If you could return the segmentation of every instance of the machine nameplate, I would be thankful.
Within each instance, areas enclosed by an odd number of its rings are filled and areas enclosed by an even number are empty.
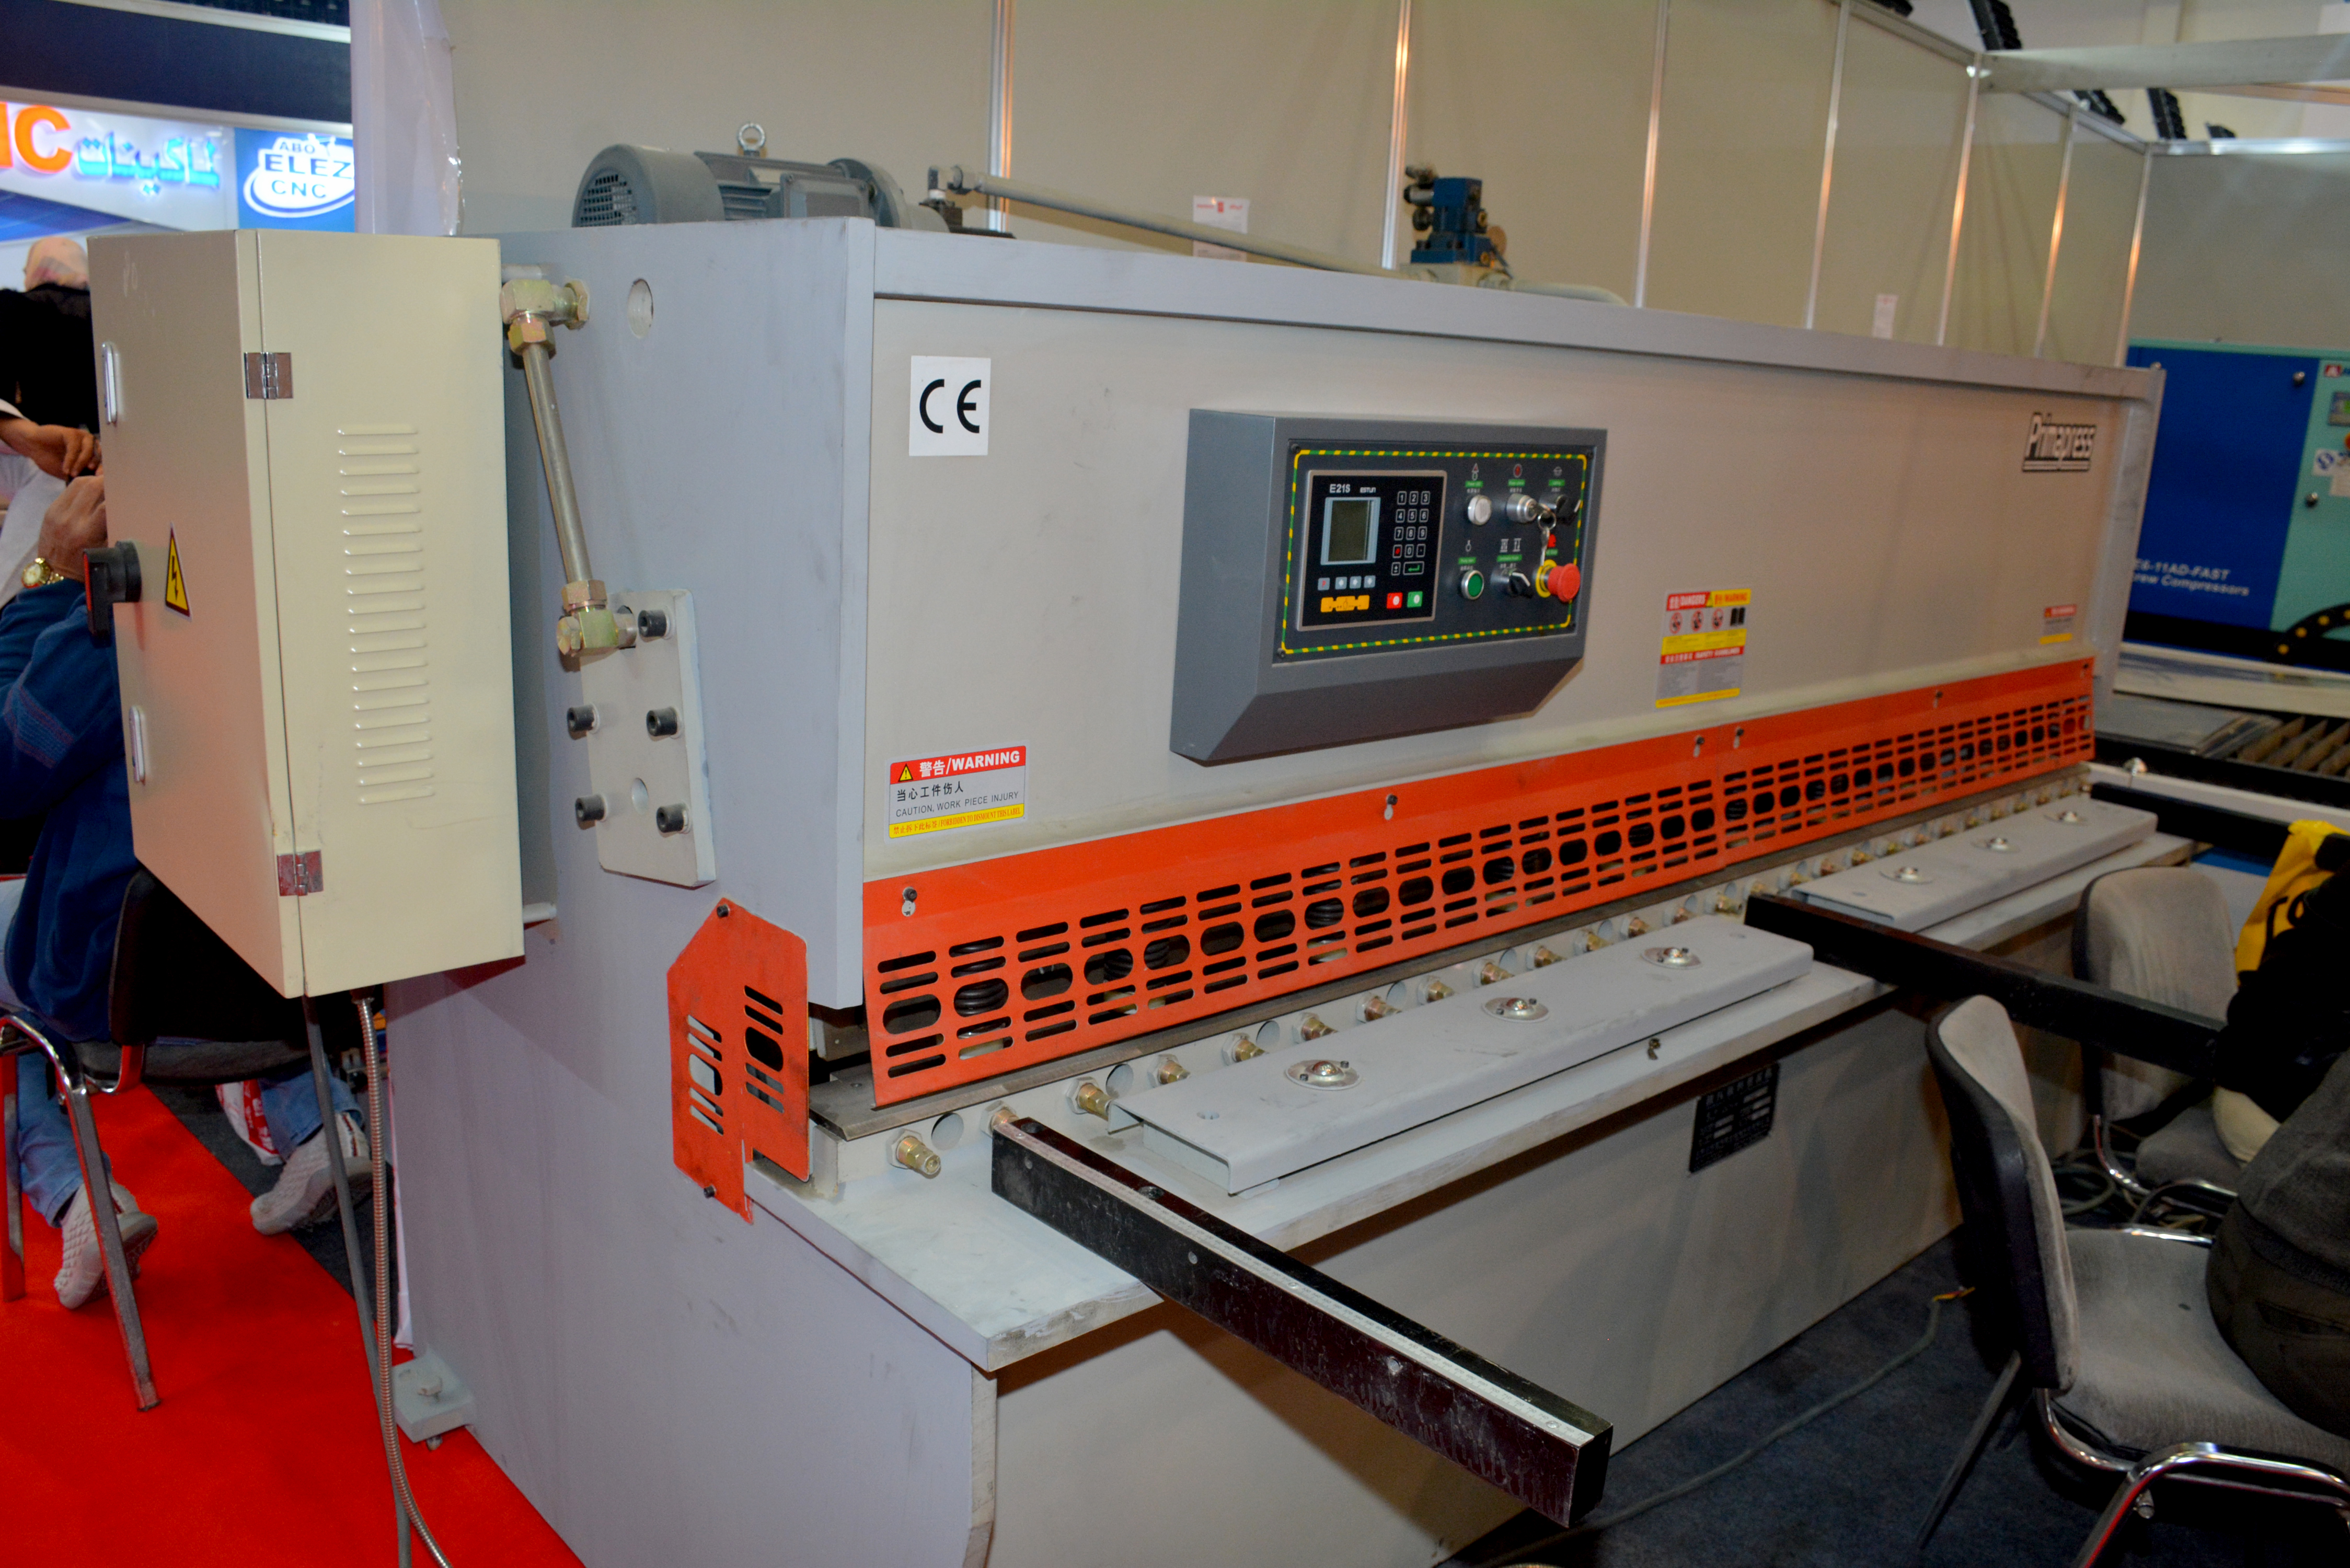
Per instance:
[[[1695,1112],[1689,1170],[1691,1175],[1766,1138],[1773,1127],[1781,1064],[1775,1060],[1760,1070],[1700,1096]]]

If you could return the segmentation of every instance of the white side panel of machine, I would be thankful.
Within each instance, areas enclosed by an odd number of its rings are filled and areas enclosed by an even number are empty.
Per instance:
[[[276,860],[295,848],[279,670],[264,403],[242,396],[243,355],[262,349],[257,231],[95,239],[92,269],[93,328],[110,357],[121,392],[116,419],[103,427],[110,538],[138,545],[148,587],[142,603],[117,609],[117,659],[127,722],[143,733],[146,776],[130,786],[139,858],[270,983],[290,995],[304,989],[296,900],[280,896]],[[203,606],[203,623],[162,605],[167,558],[177,541],[190,606]]]
[[[2085,656],[2088,641],[2044,642],[2043,611],[2096,597],[2128,400],[1906,378],[1893,367],[1902,350],[1850,340],[1849,368],[1835,372],[1435,336],[886,298],[876,304],[869,701],[865,760],[874,793],[889,762],[1017,744],[1029,748],[1025,816],[970,830],[867,841],[867,875],[878,877],[1290,800]],[[1169,750],[1190,410],[1589,427],[1607,432],[1586,659],[1530,717],[1399,739],[1203,767]],[[1716,587],[1752,590],[1743,696],[1660,710],[1658,670],[1668,594]],[[905,425],[909,360],[931,354],[990,359],[990,448],[985,457],[912,458],[893,433]],[[2035,412],[2097,425],[2101,445],[2087,472],[2026,472],[2024,452]],[[1596,307],[1549,300],[1561,317]]]
[[[558,333],[553,370],[596,569],[606,582],[672,584],[693,594],[709,759],[710,831],[726,896],[806,939],[811,1002],[846,1007],[861,1002],[860,850],[866,595],[865,537],[872,227],[845,220],[798,223],[639,225],[510,237],[502,242],[507,264],[546,265],[588,283],[597,313],[584,330]],[[589,792],[585,742],[565,734],[564,709],[581,701],[579,677],[558,665],[551,634],[524,648],[546,683],[553,786],[542,803],[557,848],[559,907],[585,893],[564,843],[591,836],[574,823],[573,800]],[[509,498],[516,528],[552,537],[544,483],[520,462]],[[614,898],[679,898],[706,913],[711,896],[629,882]],[[645,332],[635,332],[628,301],[640,279],[648,297]],[[562,575],[546,566],[537,598],[552,603]],[[508,375],[508,397],[522,400],[520,374]]]

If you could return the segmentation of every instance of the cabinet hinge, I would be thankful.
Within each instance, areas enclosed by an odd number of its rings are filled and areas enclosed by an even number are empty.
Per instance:
[[[297,854],[280,854],[276,859],[278,890],[281,897],[301,897],[323,890],[323,880],[321,851],[313,850]]]
[[[250,352],[244,355],[245,394],[248,399],[268,400],[289,399],[294,395],[291,353]]]

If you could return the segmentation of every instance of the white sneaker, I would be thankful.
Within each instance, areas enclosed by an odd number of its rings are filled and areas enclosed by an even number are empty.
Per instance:
[[[264,1235],[276,1234],[320,1221],[334,1210],[336,1203],[326,1137],[315,1135],[289,1154],[272,1189],[251,1201],[250,1210],[255,1229]],[[337,1115],[335,1123],[354,1204],[363,1199],[370,1190],[369,1153],[366,1137],[354,1116]]]
[[[60,1303],[69,1310],[80,1308],[106,1288],[103,1252],[85,1190],[77,1191],[63,1219],[63,1265],[54,1280]],[[158,1236],[159,1226],[154,1218],[140,1210],[130,1192],[114,1184],[112,1193],[118,1213],[120,1239],[133,1279],[137,1277],[139,1260]]]

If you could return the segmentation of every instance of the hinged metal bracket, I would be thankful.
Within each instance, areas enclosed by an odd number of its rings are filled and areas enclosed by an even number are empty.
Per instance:
[[[281,854],[276,858],[278,890],[280,897],[302,897],[323,890],[322,852],[313,850],[297,854]]]
[[[290,353],[249,352],[244,355],[245,395],[248,399],[260,400],[291,399],[294,394],[293,372]]]

